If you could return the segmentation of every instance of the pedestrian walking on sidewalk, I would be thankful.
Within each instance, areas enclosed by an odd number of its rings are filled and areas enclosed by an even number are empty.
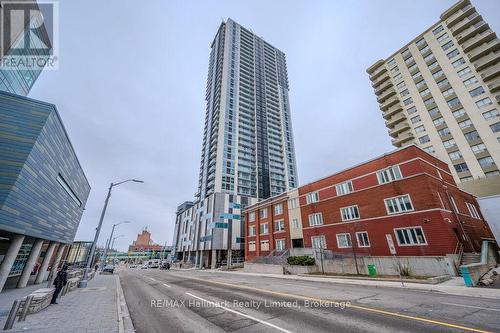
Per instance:
[[[58,304],[56,300],[59,294],[62,289],[67,283],[67,266],[68,265],[64,264],[57,274],[55,279],[53,283],[55,287],[55,289],[51,302],[51,304]]]

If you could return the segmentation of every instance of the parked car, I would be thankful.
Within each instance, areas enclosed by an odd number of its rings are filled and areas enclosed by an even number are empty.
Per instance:
[[[143,264],[141,267],[141,269],[148,269],[148,265],[147,264]]]
[[[130,263],[129,268],[137,268],[137,265],[135,264],[131,264]]]
[[[107,266],[104,266],[103,270],[104,274],[106,272],[113,274],[114,272],[114,266],[112,265],[106,265]]]

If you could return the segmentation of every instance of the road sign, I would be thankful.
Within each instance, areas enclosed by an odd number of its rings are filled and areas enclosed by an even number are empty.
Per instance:
[[[394,255],[396,254],[396,251],[392,237],[390,234],[386,234],[386,238],[389,248],[391,254]]]

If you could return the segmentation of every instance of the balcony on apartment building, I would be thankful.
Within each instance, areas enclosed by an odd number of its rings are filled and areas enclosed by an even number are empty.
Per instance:
[[[375,89],[375,94],[378,96],[382,94],[385,90],[393,86],[393,84],[391,80],[390,80],[388,81],[387,81],[376,88]]]
[[[493,66],[489,67],[485,69],[481,72],[481,77],[482,77],[484,81],[488,81],[500,75],[500,63],[498,63]],[[500,61],[500,54],[498,54],[499,59]]]
[[[407,143],[411,141],[415,138],[412,132],[406,132],[399,134],[397,138],[393,139],[392,140],[392,144],[397,147],[399,148],[403,146],[404,143]]]
[[[394,138],[397,138],[398,134],[410,129],[411,128],[409,123],[407,121],[403,121],[401,122],[394,126],[395,127],[389,130],[389,135]],[[406,117],[403,118],[406,119]]]
[[[396,90],[393,88],[389,88],[391,89],[388,89],[382,94],[377,98],[377,102],[381,104],[390,97],[396,94]]]
[[[374,80],[372,80],[372,87],[375,88],[382,84],[383,83],[390,78],[389,74],[386,70],[384,74],[379,76]]]
[[[384,102],[380,104],[380,108],[384,111],[386,111],[392,106],[400,101],[398,96],[394,96],[389,98],[385,100],[384,101]]]
[[[472,37],[479,33],[483,32],[489,28],[489,25],[484,21],[482,20],[468,28],[464,30],[461,34],[456,37],[458,42],[462,44]]]
[[[495,67],[498,66],[498,62],[500,61],[500,52],[490,52],[490,53],[481,58],[474,62],[474,65],[478,71],[480,71],[496,63]]]
[[[481,45],[475,48],[470,52],[468,53],[470,61],[474,62],[475,61],[491,52],[495,52],[499,50],[500,48],[500,40],[497,38],[494,39],[489,41],[489,42],[481,44]]]
[[[392,128],[399,123],[405,120],[407,120],[405,113],[401,112],[399,113],[397,113],[384,123],[387,125],[385,126],[391,129]]]
[[[496,38],[496,34],[490,29],[489,29],[477,34],[462,44],[462,48],[464,52],[468,52],[479,46],[484,43],[486,43]]]
[[[476,12],[474,12],[452,27],[449,27],[453,35],[456,36],[466,30],[466,29],[482,20],[482,16],[480,15]]]
[[[475,8],[469,3],[467,4],[465,3],[461,5],[459,3],[460,9],[456,10],[446,19],[446,23],[448,27],[451,27],[455,25],[461,21],[466,17],[474,13],[475,12]],[[452,10],[455,8],[451,8]],[[456,6],[455,9],[457,8]]]
[[[487,85],[491,93],[496,92],[500,90],[500,78],[496,78],[496,79],[492,81],[492,82]],[[498,101],[498,96],[496,96],[496,97]]]
[[[399,103],[396,104],[388,108],[386,111],[382,110],[383,111],[383,118],[387,120],[392,116],[397,113],[402,111],[403,109],[402,105]]]
[[[382,65],[373,72],[370,76],[370,80],[373,81],[377,79],[378,77],[384,73],[387,73],[387,69],[385,65]]]

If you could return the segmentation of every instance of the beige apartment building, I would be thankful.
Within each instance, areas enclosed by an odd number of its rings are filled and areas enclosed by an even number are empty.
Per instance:
[[[367,70],[394,146],[399,147],[416,144],[449,164],[453,174],[462,189],[479,197],[500,195],[500,41],[469,0],[462,0],[440,15],[440,20],[399,50],[385,59],[378,61]]]

